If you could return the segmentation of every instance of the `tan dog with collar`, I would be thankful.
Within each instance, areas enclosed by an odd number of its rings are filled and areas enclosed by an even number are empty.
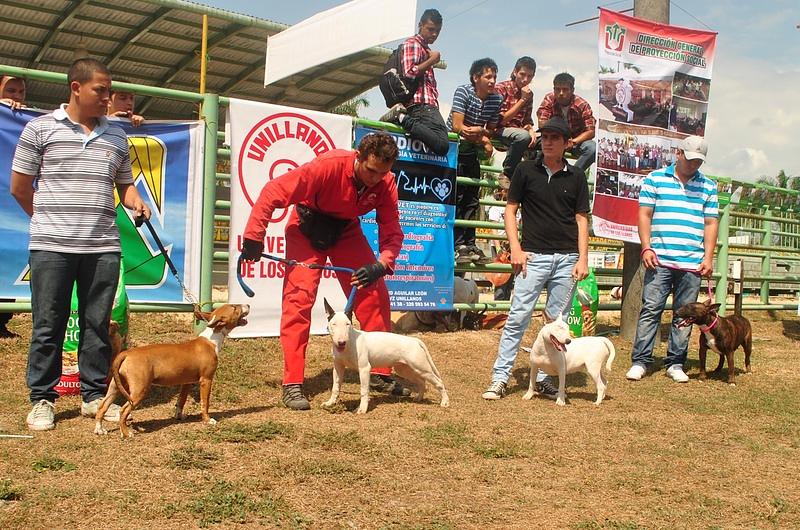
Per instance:
[[[245,318],[249,311],[249,306],[227,304],[209,313],[198,313],[209,323],[196,339],[179,344],[142,346],[123,351],[113,359],[111,369],[113,378],[108,387],[107,393],[96,414],[95,434],[107,434],[101,423],[107,410],[120,393],[128,400],[120,412],[119,428],[123,438],[133,435],[126,423],[131,410],[141,403],[152,385],[165,386],[180,385],[180,393],[176,405],[175,418],[185,419],[183,410],[191,384],[199,382],[202,420],[209,425],[217,422],[208,415],[211,388],[218,362],[218,355],[225,337],[235,327],[246,324]]]

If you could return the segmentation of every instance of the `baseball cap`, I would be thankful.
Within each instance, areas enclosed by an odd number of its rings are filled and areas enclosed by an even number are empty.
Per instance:
[[[541,132],[546,131],[556,132],[562,135],[565,139],[569,139],[571,136],[571,132],[568,125],[564,119],[558,116],[550,118],[544,125],[541,125],[537,132]]]
[[[708,148],[708,145],[706,141],[703,137],[692,135],[694,136],[689,136],[683,139],[680,144],[680,149],[683,150],[685,158],[689,160],[697,159],[705,161]]]

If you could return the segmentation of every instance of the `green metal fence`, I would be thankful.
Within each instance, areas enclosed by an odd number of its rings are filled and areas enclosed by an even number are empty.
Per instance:
[[[741,182],[721,177],[714,177],[720,184],[720,235],[714,275],[716,282],[716,300],[724,305],[727,301],[728,267],[729,260],[742,258],[752,265],[745,270],[745,287],[759,290],[760,303],[743,305],[744,310],[793,309],[797,303],[781,303],[770,299],[775,292],[795,292],[800,281],[800,192],[763,185]],[[228,105],[228,99],[214,94],[204,94],[125,83],[115,83],[116,88],[142,95],[194,102],[199,105],[199,118],[205,122],[205,158],[203,184],[202,244],[199,299],[208,307],[211,301],[214,264],[228,264],[227,250],[214,250],[215,225],[229,222],[230,201],[217,198],[218,184],[227,185],[230,180],[230,173],[217,170],[230,160],[230,149],[223,145],[224,135],[219,128],[220,108]],[[67,77],[63,74],[0,65],[0,73],[28,79],[64,85]],[[501,171],[493,166],[481,166],[482,179],[457,176],[457,184],[463,186],[478,186],[490,192],[499,186],[494,176]],[[131,311],[192,311],[190,304],[131,304]],[[457,272],[509,272],[510,265],[494,264],[479,266],[471,265],[457,267]],[[508,310],[510,302],[456,304],[456,309],[488,310]],[[502,224],[479,220],[455,220],[456,226],[503,230]],[[591,240],[590,250],[619,250],[623,246],[619,242]],[[0,311],[26,312],[31,310],[28,302],[0,303]],[[596,268],[594,273],[607,281],[622,277],[622,269]],[[390,124],[366,120],[356,120],[358,124],[398,132],[403,130]],[[600,303],[600,310],[620,310],[621,304],[617,302]],[[505,205],[490,196],[480,199],[480,205]],[[479,231],[477,237],[488,240],[505,238],[498,235]]]

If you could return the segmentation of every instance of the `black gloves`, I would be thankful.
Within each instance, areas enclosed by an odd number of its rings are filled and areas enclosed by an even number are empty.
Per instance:
[[[264,245],[263,241],[257,241],[244,238],[242,246],[242,257],[247,261],[252,261],[257,262],[261,259],[264,249]]]
[[[388,273],[388,269],[379,261],[366,265],[356,270],[353,275],[353,279],[357,282],[358,287],[363,288],[370,285],[380,278],[384,276]]]

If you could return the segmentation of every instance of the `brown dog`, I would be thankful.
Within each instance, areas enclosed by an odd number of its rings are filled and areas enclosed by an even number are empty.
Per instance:
[[[745,354],[745,372],[751,372],[750,359],[752,348],[752,332],[749,320],[741,316],[735,315],[728,317],[719,316],[717,312],[721,304],[713,304],[708,300],[702,303],[698,302],[690,303],[678,309],[676,315],[683,319],[677,327],[684,327],[697,323],[701,332],[699,342],[700,380],[704,380],[708,377],[705,370],[706,362],[706,353],[709,348],[720,355],[719,363],[714,372],[720,374],[725,358],[727,358],[728,370],[728,381],[729,385],[735,385],[734,364],[734,352],[741,345]]]
[[[120,411],[119,426],[122,438],[133,436],[127,424],[129,413],[144,399],[151,385],[166,386],[180,385],[181,389],[176,405],[176,419],[185,419],[183,410],[191,384],[199,382],[202,420],[210,425],[216,423],[208,414],[211,388],[218,362],[218,356],[224,339],[232,328],[246,324],[245,316],[249,313],[249,306],[226,304],[210,313],[199,313],[208,324],[206,329],[196,338],[190,341],[173,345],[153,345],[134,348],[122,352],[113,359],[111,369],[113,378],[109,385],[107,393],[96,414],[95,434],[107,434],[102,427],[102,420],[107,410],[120,392],[128,401]]]

